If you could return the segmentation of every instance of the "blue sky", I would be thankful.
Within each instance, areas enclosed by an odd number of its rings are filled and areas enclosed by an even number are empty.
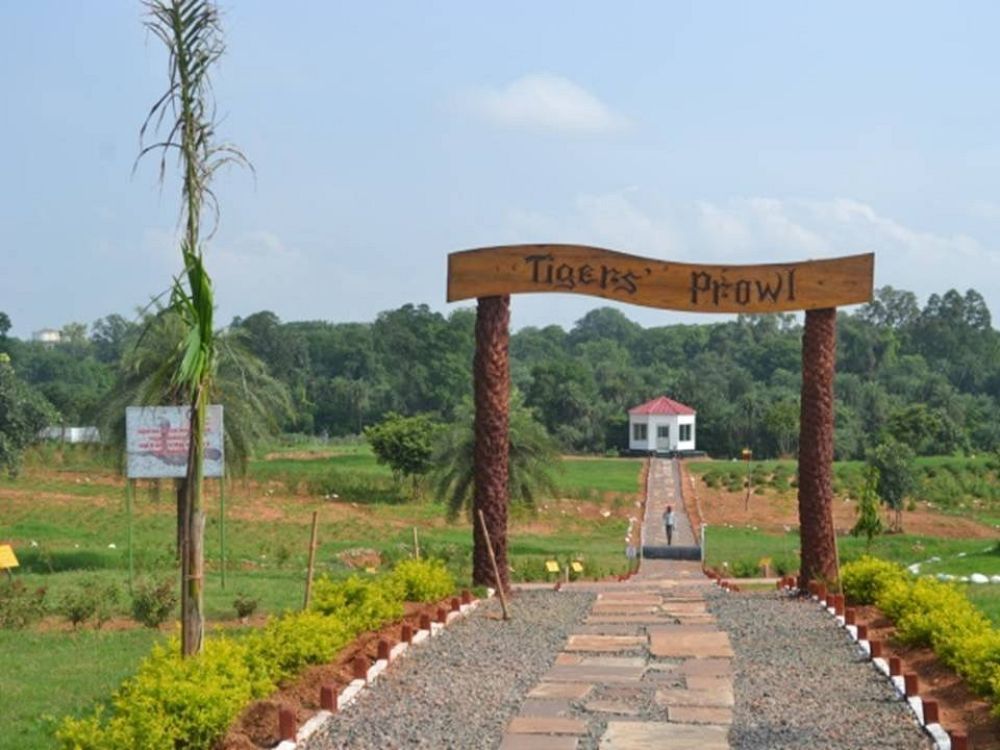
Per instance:
[[[256,176],[234,170],[217,181],[223,220],[208,248],[208,265],[216,280],[220,322],[268,308],[284,319],[370,320],[380,311],[422,301],[444,312],[446,253],[480,245],[544,241],[580,242],[676,261],[767,262],[875,251],[876,282],[927,294],[974,287],[1000,315],[1000,98],[998,94],[1000,5],[995,3],[641,2],[287,2],[233,0],[222,3],[228,51],[214,80],[224,136],[240,145],[256,166]],[[11,316],[16,334],[133,311],[165,288],[178,268],[176,184],[157,185],[154,161],[131,173],[144,113],[166,84],[165,52],[143,29],[139,2],[36,0],[0,6],[6,40],[0,52],[0,82],[5,100],[0,125],[6,177],[0,185],[0,224],[4,229],[0,308]],[[546,295],[515,298],[514,325],[571,324],[600,299]],[[646,326],[693,319],[664,311],[623,308]]]

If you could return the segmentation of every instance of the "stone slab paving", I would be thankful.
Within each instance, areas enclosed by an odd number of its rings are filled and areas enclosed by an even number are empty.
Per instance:
[[[513,718],[508,726],[508,734],[530,734],[557,735],[561,734],[574,735],[582,735],[587,733],[587,723],[581,720],[556,716],[518,716]]]
[[[578,750],[578,738],[571,736],[556,736],[521,734],[508,734],[503,737],[499,750]]]
[[[650,634],[650,651],[653,656],[672,658],[734,657],[728,634],[720,632],[707,632],[700,626],[678,626],[673,632],[659,631]]]
[[[557,699],[580,700],[586,697],[593,690],[593,685],[582,683],[567,683],[547,682],[543,681],[528,693],[528,698],[542,698]]]
[[[644,636],[606,635],[597,635],[586,633],[570,635],[566,648],[567,651],[595,652],[617,652],[634,650],[648,645],[648,638]]]
[[[651,460],[647,484],[647,502],[643,528],[644,545],[666,546],[667,542],[665,529],[662,520],[662,515],[667,505],[672,506],[676,515],[676,524],[673,536],[673,544],[680,546],[692,546],[697,544],[690,522],[686,515],[681,490],[679,469],[673,460],[656,458]]]
[[[601,739],[599,746],[600,750],[648,750],[652,748],[670,748],[670,750],[728,750],[728,727],[723,726],[649,722],[633,722],[613,721],[608,723],[607,731]]]
[[[566,585],[598,593],[586,620],[571,633],[564,648],[507,727],[501,750],[629,750],[639,748],[729,750],[728,734],[733,718],[732,648],[727,634],[719,629],[703,598],[710,585],[698,562],[645,559],[638,574],[625,583],[578,583]],[[678,522],[673,543],[693,546],[695,539],[684,510],[677,470],[671,460],[653,459],[648,482],[644,536],[646,544],[666,544],[661,517],[667,503],[674,506]],[[559,744],[533,744],[544,740]]]
[[[729,748],[728,735],[734,702],[731,664],[732,650],[727,633],[721,631],[703,605],[702,593],[708,587],[686,577],[673,579],[647,577],[620,584],[592,584],[598,594],[589,617],[569,635],[564,649],[521,707],[519,714],[508,724],[502,749],[535,748],[515,743],[542,738],[564,740],[569,734],[577,741],[576,750],[623,750],[654,747],[668,750]],[[675,612],[699,616],[698,622],[678,622]],[[666,574],[689,563],[656,560],[667,564]]]
[[[671,706],[667,709],[670,721],[681,723],[728,725],[733,723],[733,709],[728,707],[680,706]]]

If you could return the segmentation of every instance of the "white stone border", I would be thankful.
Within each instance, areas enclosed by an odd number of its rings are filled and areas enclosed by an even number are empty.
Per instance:
[[[368,670],[366,679],[355,679],[340,691],[335,697],[338,713],[343,711],[355,703],[361,693],[374,687],[380,677],[388,668],[391,662],[404,655],[409,649],[443,633],[445,627],[459,619],[467,616],[478,607],[482,600],[474,599],[470,604],[461,604],[458,611],[451,610],[447,615],[445,624],[432,622],[430,631],[424,630],[417,630],[413,633],[411,645],[401,641],[390,650],[390,658],[377,660]],[[336,714],[326,710],[320,710],[298,728],[295,741],[285,739],[274,746],[274,750],[294,750],[304,743],[329,720]],[[487,599],[494,597],[495,589],[487,588]]]

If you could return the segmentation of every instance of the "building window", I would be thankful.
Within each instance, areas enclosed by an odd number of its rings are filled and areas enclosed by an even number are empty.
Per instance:
[[[682,442],[691,442],[691,429],[692,425],[688,424],[681,424],[679,427],[679,440]]]
[[[647,425],[637,423],[633,425],[633,440],[638,441],[647,441]]]
[[[657,435],[658,439],[662,439],[669,440],[670,434],[670,429],[669,425],[660,425],[657,429]]]

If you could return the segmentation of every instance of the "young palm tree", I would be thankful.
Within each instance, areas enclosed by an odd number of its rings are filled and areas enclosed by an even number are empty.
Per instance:
[[[539,495],[552,494],[556,491],[552,470],[558,459],[556,446],[544,428],[525,405],[519,392],[513,391],[511,397],[508,439],[509,452],[508,493],[511,502],[533,507]],[[458,410],[455,421],[451,427],[443,432],[434,454],[434,494],[446,502],[449,517],[453,519],[463,511],[471,510],[474,485],[474,452],[473,407],[467,400]]]
[[[147,28],[166,45],[169,55],[169,86],[152,107],[140,132],[144,138],[148,128],[167,133],[161,140],[141,148],[140,157],[152,151],[160,152],[160,176],[163,180],[168,154],[177,153],[182,177],[182,247],[183,271],[173,282],[170,306],[182,320],[184,335],[180,359],[170,375],[170,386],[190,408],[190,445],[185,482],[184,535],[182,558],[182,653],[187,656],[200,652],[204,626],[202,607],[204,515],[202,511],[202,487],[206,409],[216,372],[216,344],[213,325],[214,298],[211,279],[205,267],[201,234],[202,216],[207,202],[218,216],[218,207],[210,186],[212,178],[221,166],[233,162],[248,164],[240,152],[231,146],[216,143],[209,71],[224,52],[219,10],[211,0],[147,0]]]

